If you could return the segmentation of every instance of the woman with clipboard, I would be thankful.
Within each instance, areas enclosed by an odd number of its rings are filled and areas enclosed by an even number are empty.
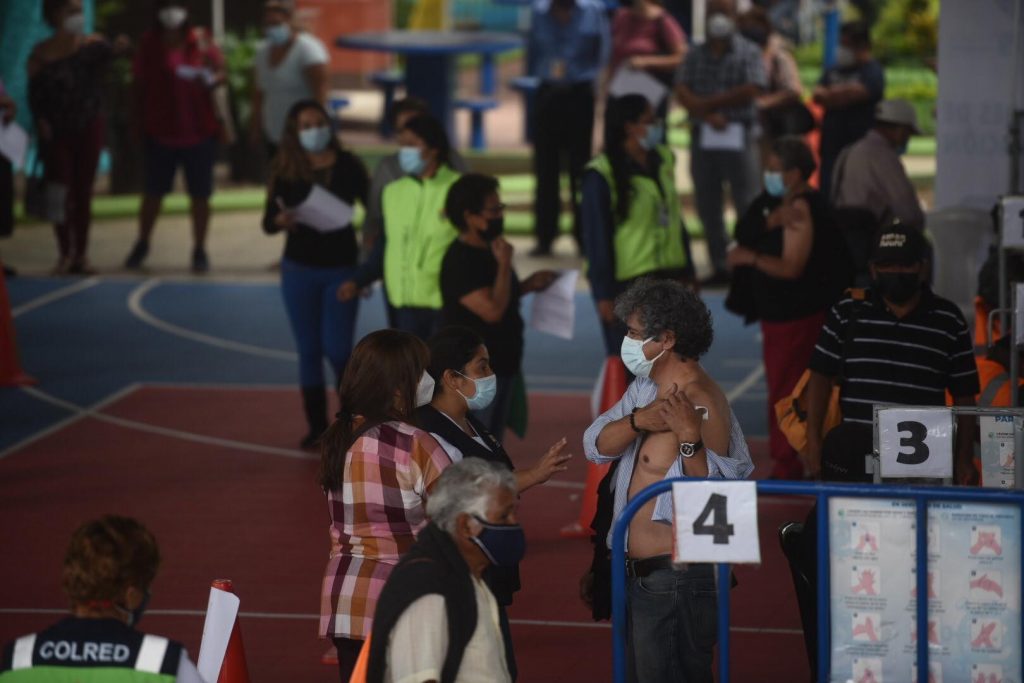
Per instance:
[[[303,204],[317,186],[351,206],[357,201],[365,206],[369,187],[368,173],[359,158],[341,147],[325,109],[315,100],[304,100],[293,105],[288,114],[280,144],[271,166],[272,176],[262,224],[268,235],[285,230],[287,234],[281,266],[282,295],[298,349],[303,401],[309,432],[301,441],[302,449],[314,448],[327,426],[327,404],[323,360],[326,355],[339,381],[351,353],[358,306],[358,299],[341,302],[334,296],[339,285],[351,278],[358,261],[358,244],[350,216],[338,221],[339,225],[326,228],[322,224],[315,227],[299,220],[296,209]]]

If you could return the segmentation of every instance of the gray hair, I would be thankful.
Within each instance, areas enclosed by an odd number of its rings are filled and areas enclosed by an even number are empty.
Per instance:
[[[667,331],[672,331],[676,339],[673,351],[684,359],[697,360],[710,348],[713,338],[713,329],[710,311],[698,295],[678,281],[645,277],[638,280],[615,300],[615,313],[624,322],[633,314],[637,315],[642,326],[644,338],[657,337]]]
[[[501,465],[491,463],[479,458],[470,457],[453,464],[445,469],[435,483],[429,495],[426,505],[426,513],[436,525],[449,533],[454,533],[456,520],[460,514],[464,513],[486,518],[489,503],[496,489],[505,488],[515,493],[517,489],[515,477],[509,469]]]

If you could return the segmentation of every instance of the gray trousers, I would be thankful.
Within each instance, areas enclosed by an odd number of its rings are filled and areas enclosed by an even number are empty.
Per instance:
[[[690,168],[694,189],[697,212],[701,222],[715,272],[726,271],[726,250],[728,243],[724,218],[724,185],[728,182],[732,202],[738,219],[761,190],[761,163],[757,140],[748,138],[744,149],[739,151],[701,150],[699,127],[694,127],[691,134],[690,159]]]

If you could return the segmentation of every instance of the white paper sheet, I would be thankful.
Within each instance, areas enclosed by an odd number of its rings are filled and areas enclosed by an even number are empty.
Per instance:
[[[214,82],[215,78],[214,72],[208,68],[182,64],[175,68],[175,72],[176,76],[184,80],[203,80],[205,84],[209,86]]]
[[[353,213],[353,207],[319,185],[313,185],[313,188],[306,200],[296,207],[288,209],[293,212],[295,220],[311,227],[320,232],[332,232],[343,228],[351,224]]]
[[[761,563],[760,552],[756,484],[752,481],[710,481],[673,483],[672,495],[674,511],[673,524],[674,543],[673,548],[673,563],[697,562],[728,563]]]
[[[566,270],[545,290],[534,294],[530,324],[531,328],[563,339],[572,340],[575,318],[575,293],[579,270]]]
[[[668,92],[668,88],[646,72],[639,70],[635,70],[627,66],[619,68],[609,84],[609,94],[614,97],[620,97],[630,94],[639,94],[644,96],[650,103],[653,108],[659,106]]]
[[[217,681],[219,677],[231,633],[234,627],[239,610],[240,599],[234,594],[215,588],[211,588],[208,606],[197,664],[197,668],[204,681]]]
[[[728,151],[738,151],[744,149],[744,126],[739,123],[729,123],[724,129],[719,130],[706,123],[702,123],[700,131],[700,144],[702,149]]]
[[[23,167],[29,144],[29,137],[25,130],[18,124],[13,121],[5,126],[0,124],[0,154],[9,159],[16,168]]]

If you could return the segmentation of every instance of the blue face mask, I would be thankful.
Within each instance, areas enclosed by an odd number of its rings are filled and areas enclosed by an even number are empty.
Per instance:
[[[655,122],[648,126],[645,136],[640,141],[641,146],[646,150],[650,150],[655,148],[662,143],[664,132],[664,128],[662,122]]]
[[[278,46],[286,44],[291,36],[291,28],[286,24],[275,24],[265,28],[264,34],[268,42],[272,45]]]
[[[473,382],[475,386],[475,392],[473,396],[468,397],[460,392],[458,393],[466,400],[469,410],[481,410],[489,406],[493,401],[496,394],[496,375],[493,374],[489,376],[476,379],[470,378],[461,373],[457,373],[463,377]]]
[[[765,189],[768,194],[774,197],[782,197],[785,193],[786,189],[781,172],[765,171],[763,175]]]
[[[299,131],[299,140],[301,145],[307,152],[316,153],[323,151],[329,144],[331,137],[331,129],[326,126],[321,126],[314,128],[310,128]]]
[[[526,547],[525,535],[522,527],[518,524],[508,525],[492,523],[476,515],[472,515],[483,528],[479,535],[469,540],[479,547],[492,564],[502,567],[514,567],[524,558]]]
[[[423,172],[425,165],[422,155],[418,147],[404,146],[399,149],[398,156],[399,164],[403,172],[409,175],[418,175]]]
[[[664,349],[653,359],[647,359],[642,348],[655,337],[651,337],[645,340],[636,340],[626,336],[623,340],[620,351],[620,356],[625,366],[633,375],[641,377],[649,377],[655,362],[665,353]]]

